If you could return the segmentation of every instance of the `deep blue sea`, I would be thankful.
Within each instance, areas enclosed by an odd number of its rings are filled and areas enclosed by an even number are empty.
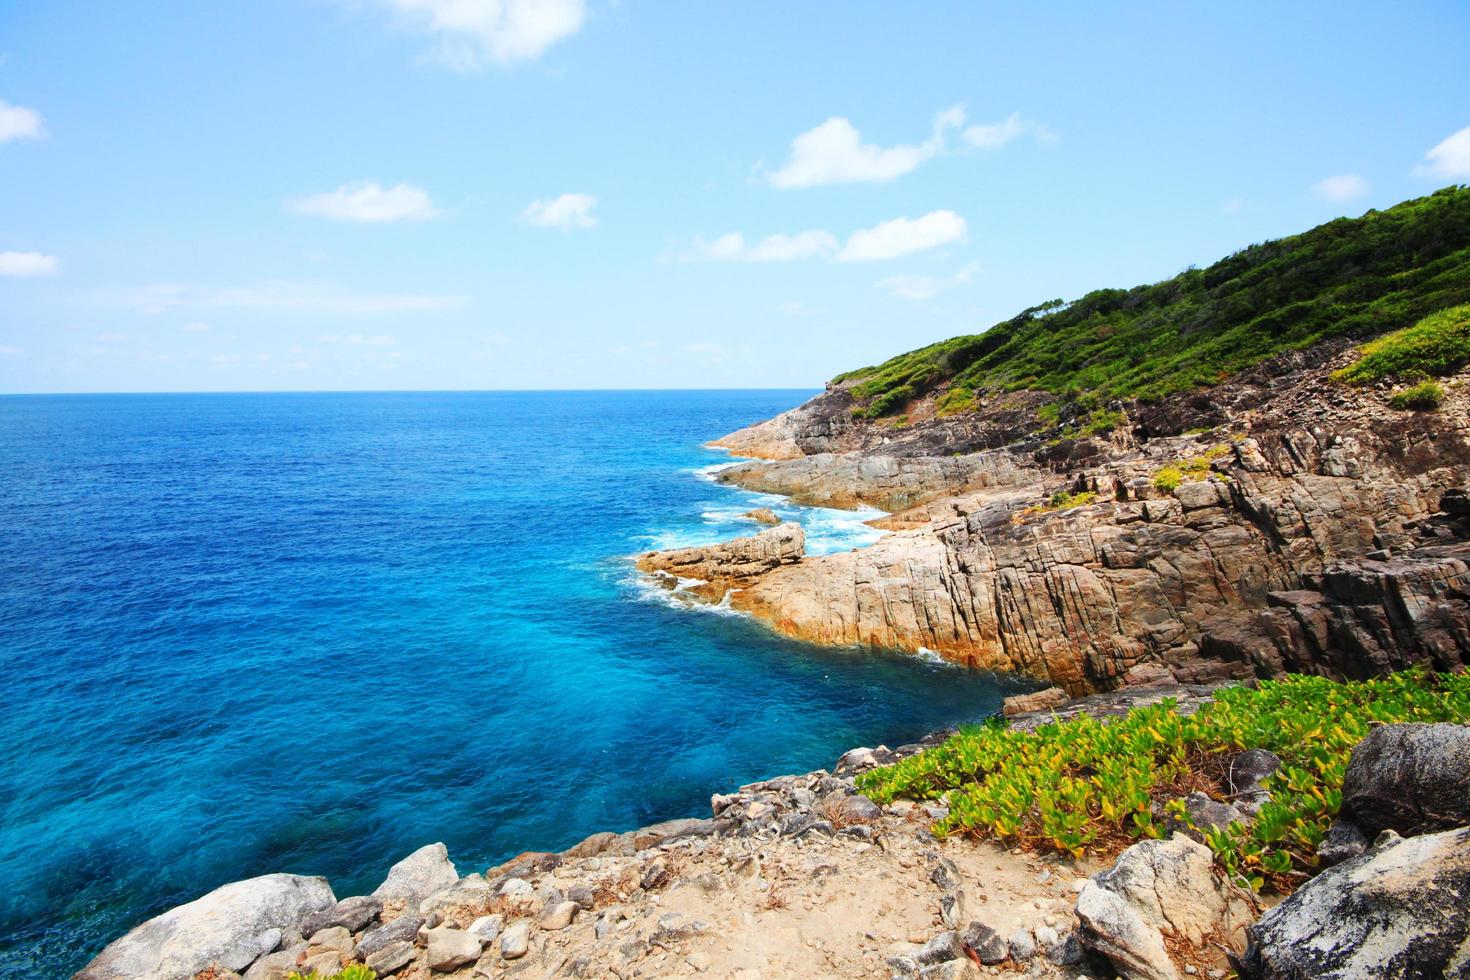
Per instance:
[[[729,460],[701,442],[800,403],[809,391],[254,394],[0,397],[0,976],[65,977],[131,925],[228,881],[279,870],[329,876],[339,897],[373,889],[393,862],[423,843],[444,840],[463,875],[528,849],[563,849],[589,833],[707,812],[709,794],[758,778],[828,765],[849,746],[901,741],[994,711],[1007,681],[879,651],[816,648],[778,638],[741,616],[687,610],[637,580],[626,557],[641,550],[751,533],[740,512],[762,503],[807,526],[811,551],[847,549],[876,537],[858,514],[807,509],[712,483],[708,469]]]

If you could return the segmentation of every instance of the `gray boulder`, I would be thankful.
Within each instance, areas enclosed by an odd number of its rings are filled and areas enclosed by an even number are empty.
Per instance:
[[[1335,866],[1309,881],[1249,929],[1250,947],[1238,966],[1241,976],[1250,980],[1353,980],[1370,977],[1381,980],[1436,977],[1464,980],[1470,976],[1470,827],[1406,839],[1387,831],[1368,853]]]
[[[1246,818],[1235,806],[1214,800],[1202,792],[1196,791],[1183,798],[1184,807],[1188,820],[1180,820],[1171,814],[1166,821],[1166,830],[1171,833],[1182,833],[1200,842],[1204,842],[1203,831],[1226,828],[1233,822],[1245,822]]]
[[[433,843],[420,848],[393,866],[384,882],[371,895],[383,901],[401,901],[412,911],[426,898],[457,883],[458,876],[454,866],[448,859],[446,846],[442,843]]]
[[[446,927],[429,929],[427,938],[426,961],[431,970],[437,972],[450,972],[477,960],[482,950],[481,939],[467,931]]]
[[[1281,760],[1277,755],[1267,750],[1257,748],[1238,753],[1231,761],[1228,772],[1228,782],[1235,805],[1242,810],[1253,813],[1271,796],[1263,783],[1281,766]]]
[[[377,919],[382,913],[382,900],[369,896],[357,896],[344,899],[329,908],[308,915],[299,926],[303,935],[310,936],[321,930],[335,926],[342,926],[353,932],[358,932]]]
[[[305,916],[337,903],[326,878],[273,874],[221,886],[200,898],[148,920],[105,948],[101,954],[76,975],[76,980],[187,980],[213,963],[238,973],[262,955],[271,952],[286,934],[295,933]]]
[[[357,955],[364,958],[399,942],[413,942],[421,928],[425,925],[427,920],[422,916],[406,914],[398,918],[366,933],[357,944]]]
[[[1344,780],[1342,795],[1342,815],[1358,825],[1370,839],[1387,828],[1406,836],[1470,825],[1470,727],[1444,723],[1432,724],[1410,723],[1386,725],[1374,729],[1354,748]]]
[[[1324,838],[1318,845],[1317,854],[1322,867],[1329,867],[1359,856],[1367,851],[1369,843],[1361,828],[1349,821],[1337,820],[1333,824]]]

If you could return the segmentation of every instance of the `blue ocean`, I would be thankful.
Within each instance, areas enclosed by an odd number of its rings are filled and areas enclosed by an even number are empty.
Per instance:
[[[781,639],[741,616],[689,609],[638,579],[627,557],[640,551],[752,533],[741,512],[763,504],[807,526],[810,551],[840,551],[875,539],[864,514],[803,508],[713,483],[708,474],[729,459],[701,442],[800,403],[803,391],[245,394],[4,397],[0,408],[0,976],[65,977],[133,924],[228,881],[279,870],[329,876],[339,897],[373,889],[393,862],[424,843],[443,840],[463,875],[528,849],[562,849],[590,833],[708,812],[708,795],[757,778],[827,766],[849,746],[900,742],[995,711],[1009,681],[881,651],[817,648]]]

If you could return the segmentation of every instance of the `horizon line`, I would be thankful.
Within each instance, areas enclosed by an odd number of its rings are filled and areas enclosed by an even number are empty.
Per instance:
[[[358,389],[236,389],[202,390],[192,389],[121,391],[62,391],[0,392],[0,398],[126,396],[149,395],[236,395],[249,394],[266,395],[289,394],[433,394],[515,393],[522,394],[547,393],[614,393],[748,391],[809,391],[822,389],[812,386],[717,386],[713,387],[601,387],[575,388],[462,388]]]

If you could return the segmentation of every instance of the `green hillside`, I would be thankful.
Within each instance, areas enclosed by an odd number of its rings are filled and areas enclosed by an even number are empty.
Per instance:
[[[907,401],[950,382],[941,411],[964,411],[979,391],[1045,390],[1069,397],[1158,399],[1169,394],[1214,384],[1273,355],[1339,335],[1366,337],[1409,326],[1431,312],[1470,301],[1470,187],[1456,186],[1354,219],[1339,219],[1295,236],[1248,247],[1204,269],[1191,269],[1157,284],[1092,292],[1069,304],[1056,300],[1033,307],[981,334],[956,337],[838,377],[835,381],[853,381],[860,414],[877,417],[900,411]]]

